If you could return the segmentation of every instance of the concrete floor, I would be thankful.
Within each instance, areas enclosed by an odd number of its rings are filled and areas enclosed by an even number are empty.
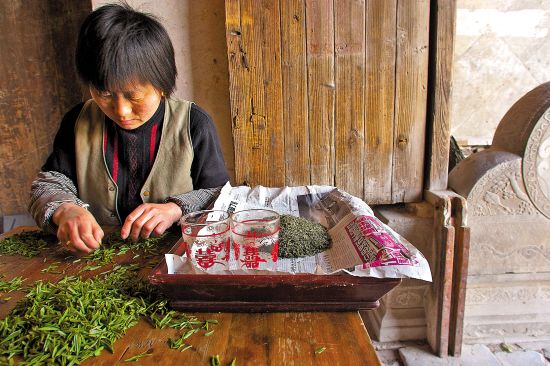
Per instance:
[[[373,341],[374,346],[381,361],[383,366],[550,366],[550,342],[534,342],[518,344],[496,344],[484,345],[480,344],[472,345],[464,345],[461,357],[440,358],[432,354],[429,347],[426,343],[421,341],[415,342],[377,342]]]

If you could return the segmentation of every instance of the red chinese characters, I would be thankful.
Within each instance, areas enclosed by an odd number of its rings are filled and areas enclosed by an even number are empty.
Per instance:
[[[243,264],[243,266],[249,269],[258,269],[261,262],[266,262],[266,260],[261,258],[259,254],[259,248],[254,246],[246,245],[243,248],[243,252],[241,261]]]
[[[196,251],[195,256],[195,258],[197,265],[205,269],[207,269],[213,266],[216,262],[216,253],[210,249],[210,247],[205,250],[203,249],[205,248],[200,248]]]
[[[224,240],[226,241],[222,241],[211,243],[207,248],[200,248],[196,250],[195,256],[195,260],[198,266],[205,269],[211,268],[215,264],[224,264],[229,258],[230,253],[229,250],[229,240]],[[219,256],[223,255],[223,257]]]

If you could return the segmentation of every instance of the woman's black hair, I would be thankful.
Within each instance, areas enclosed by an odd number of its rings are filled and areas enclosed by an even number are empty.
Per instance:
[[[169,96],[174,91],[177,72],[175,61],[173,45],[164,27],[151,15],[136,11],[125,3],[102,6],[90,13],[84,21],[81,27],[78,38],[75,58],[77,71],[83,82],[92,86],[99,91],[112,90],[120,90],[126,83],[141,82],[149,82],[158,90]]]

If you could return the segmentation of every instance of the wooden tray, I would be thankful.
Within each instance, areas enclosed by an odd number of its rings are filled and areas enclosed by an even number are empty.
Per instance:
[[[328,275],[299,274],[254,275],[168,274],[165,258],[154,268],[149,278],[150,282],[158,287],[170,300],[170,305],[176,310],[200,312],[267,312],[290,311],[348,311],[372,309],[377,308],[381,297],[400,283],[401,279],[383,279],[368,277],[357,277],[346,274]],[[184,252],[178,242],[169,252],[180,255]]]

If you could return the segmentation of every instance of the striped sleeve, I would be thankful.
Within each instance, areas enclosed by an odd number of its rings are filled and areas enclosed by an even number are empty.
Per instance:
[[[207,188],[190,191],[190,192],[178,195],[174,195],[167,198],[165,202],[172,202],[177,204],[181,208],[183,216],[187,213],[200,210],[207,209],[210,204],[218,197],[221,190],[222,186],[212,188]]]
[[[67,202],[76,204],[82,207],[88,207],[83,201],[79,199],[77,189],[72,180],[65,175],[56,171],[45,171],[39,173],[37,177],[33,182],[31,187],[30,198],[28,209],[38,226],[45,231],[54,234],[57,232],[57,227],[52,221],[52,217],[57,208],[62,204]]]

